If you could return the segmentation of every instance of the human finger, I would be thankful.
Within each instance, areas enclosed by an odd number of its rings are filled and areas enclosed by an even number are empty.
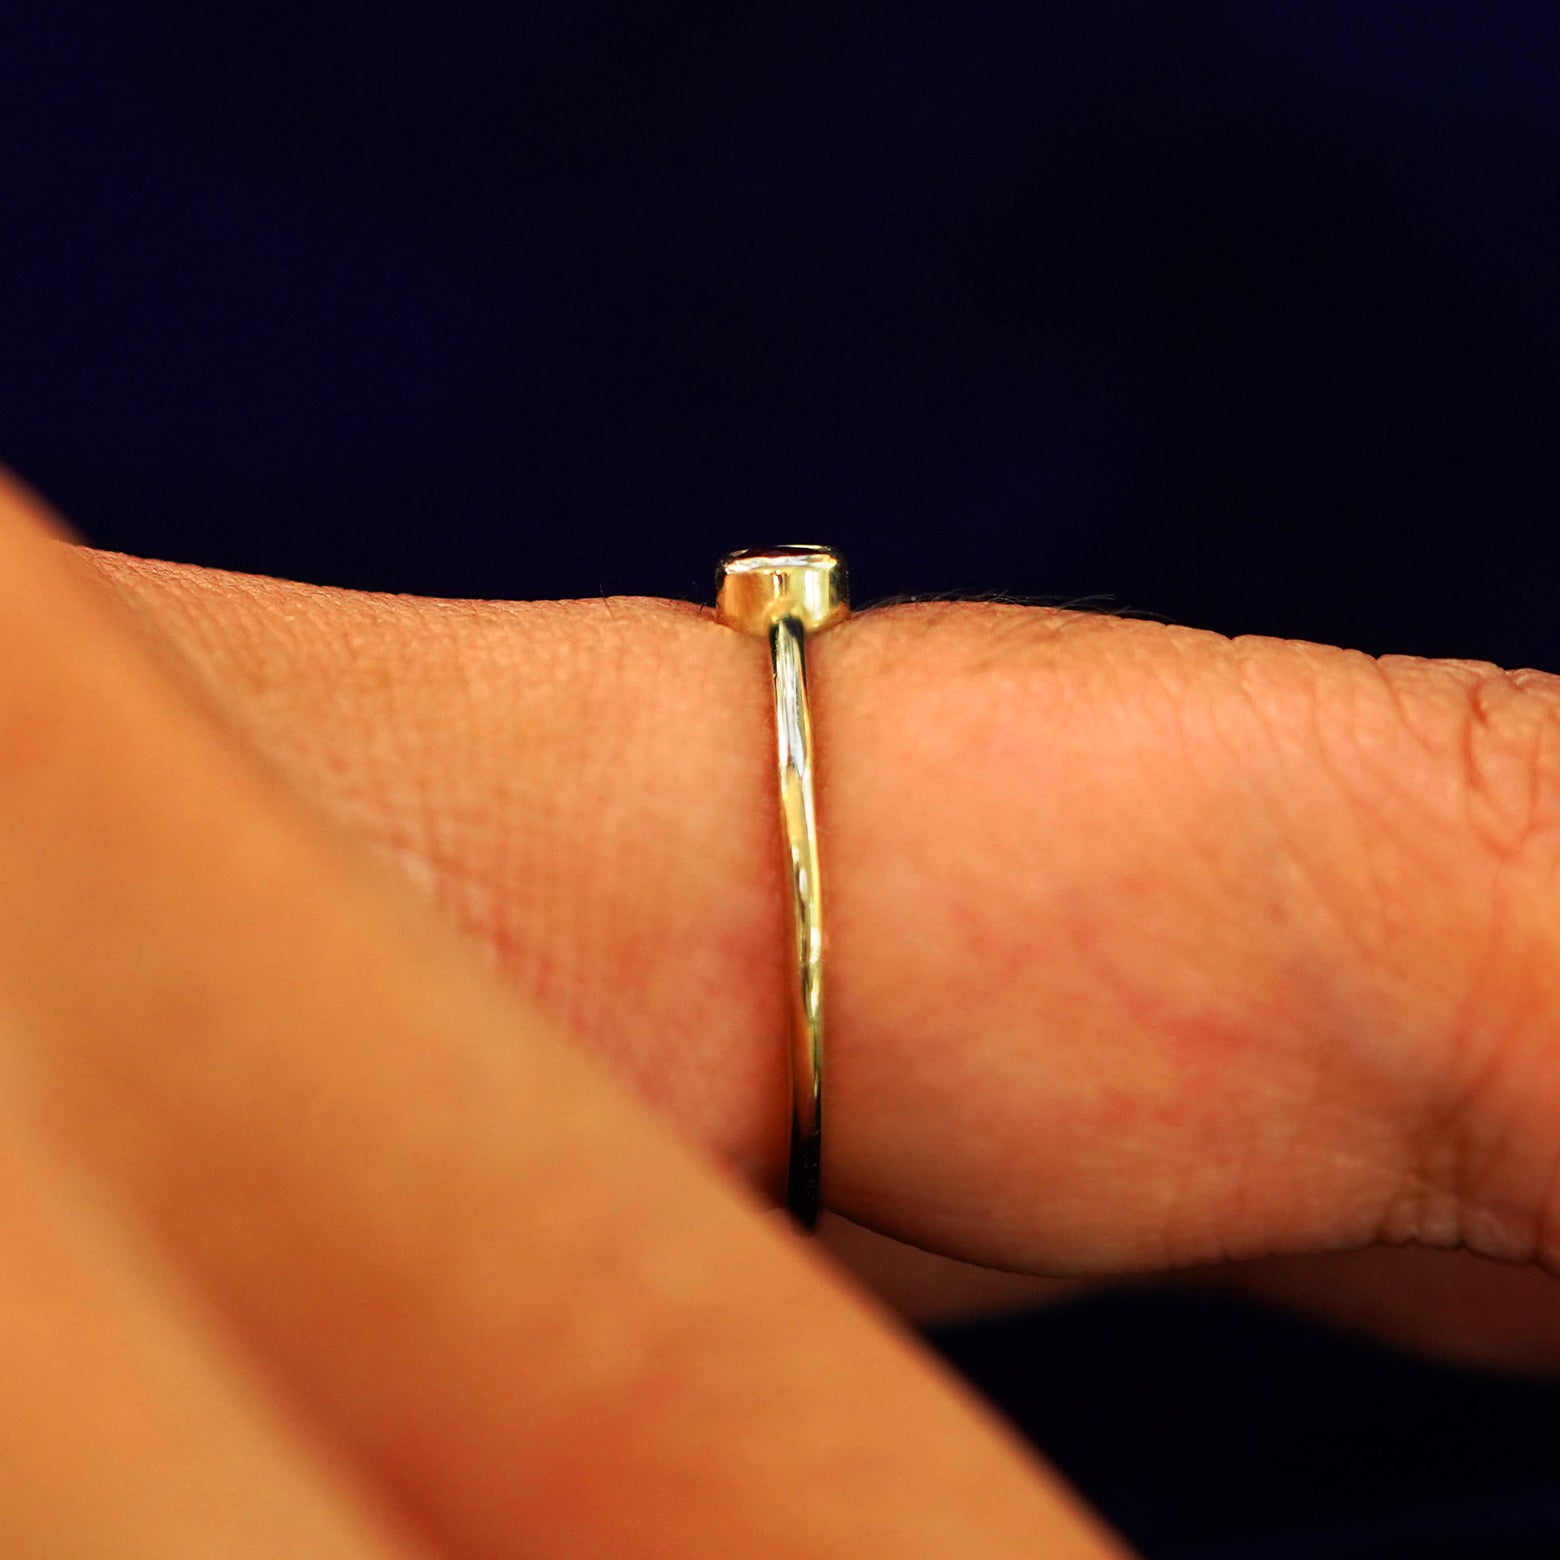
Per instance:
[[[923,1357],[616,1089],[538,1016],[514,1005],[453,937],[314,819],[154,662],[80,576],[80,560],[0,515],[0,974],[43,1129],[102,1182],[117,1187],[298,1409],[361,1459],[418,1529],[456,1554],[1015,1554],[1105,1557],[1115,1546],[1031,1460]]]
[[[1421,661],[1002,605],[942,603],[870,611],[819,641],[812,662],[831,938],[828,1199],[854,1220],[953,1255],[1029,1270],[1107,1272],[1390,1241],[1459,1244],[1515,1260],[1553,1259],[1551,1149],[1560,1078],[1548,1041],[1560,1002],[1552,872],[1560,702],[1551,679],[1477,664]],[[103,572],[167,632],[267,750],[343,818],[405,862],[536,1001],[605,1055],[695,1137],[756,1176],[774,1178],[785,1002],[762,656],[690,607],[642,601],[425,604],[102,558]]]
[[[61,1556],[143,1560],[273,1560],[278,1554],[320,1560],[407,1560],[424,1553],[339,1454],[299,1431],[265,1384],[222,1338],[120,1209],[69,1171],[26,1126],[23,1102],[8,1089],[0,1108],[0,1449],[6,1492],[0,1503],[0,1552],[17,1560]]]

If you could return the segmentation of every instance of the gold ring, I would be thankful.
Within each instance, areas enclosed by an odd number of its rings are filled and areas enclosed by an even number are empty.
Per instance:
[[[815,1227],[820,1207],[824,1034],[824,936],[812,765],[812,738],[805,669],[805,639],[843,621],[849,613],[846,567],[839,554],[827,547],[791,543],[773,548],[737,550],[722,559],[717,574],[716,618],[721,624],[768,639],[772,667],[781,823],[794,920],[790,1023],[791,1123],[786,1202],[792,1216],[804,1230]]]

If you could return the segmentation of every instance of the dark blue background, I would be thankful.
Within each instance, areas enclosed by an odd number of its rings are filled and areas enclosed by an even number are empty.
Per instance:
[[[101,6],[8,0],[0,30],[0,453],[103,546],[347,585],[470,595],[703,594],[719,552],[758,540],[822,537],[849,552],[860,598],[948,588],[1110,601],[1207,626],[1560,668],[1555,588],[1560,460],[1560,13],[1552,6],[1357,0],[1183,4],[592,0],[406,7],[341,1]],[[1062,1313],[1026,1337],[948,1341],[1156,1555],[1557,1554],[1555,1496],[1528,1489],[1560,1442],[1553,1395],[1423,1373],[1205,1302],[1126,1302]],[[1190,1463],[1167,1483],[1133,1450],[1133,1426],[1157,1425]],[[1352,1539],[1305,1526],[1371,1514]],[[1220,1547],[1284,1529],[1268,1547]]]

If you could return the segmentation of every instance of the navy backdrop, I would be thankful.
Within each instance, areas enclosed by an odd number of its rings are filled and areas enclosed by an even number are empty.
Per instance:
[[[98,6],[7,0],[0,31],[0,453],[100,545],[350,586],[498,596],[706,592],[713,558],[732,545],[800,536],[837,542],[850,556],[859,597],[954,589],[1093,598],[1206,626],[1560,668],[1560,621],[1551,607],[1560,485],[1560,10],[1471,0],[1241,0],[1199,4],[588,0],[401,6],[342,0]],[[1132,1300],[1062,1312],[1019,1339],[1000,1327],[945,1341],[1156,1555],[1557,1554],[1560,1503],[1535,1481],[1560,1447],[1552,1394],[1435,1374],[1209,1302]],[[1141,1424],[1173,1425],[1182,1478],[1151,1478],[1130,1437]]]

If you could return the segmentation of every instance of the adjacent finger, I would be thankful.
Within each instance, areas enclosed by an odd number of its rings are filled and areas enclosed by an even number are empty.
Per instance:
[[[19,1559],[66,1556],[107,1560],[273,1560],[280,1555],[325,1560],[403,1560],[420,1551],[325,1448],[300,1436],[123,1218],[75,1181],[17,1118],[17,1101],[6,1098],[0,1116],[0,1446],[5,1493],[0,1502],[0,1553]]]

